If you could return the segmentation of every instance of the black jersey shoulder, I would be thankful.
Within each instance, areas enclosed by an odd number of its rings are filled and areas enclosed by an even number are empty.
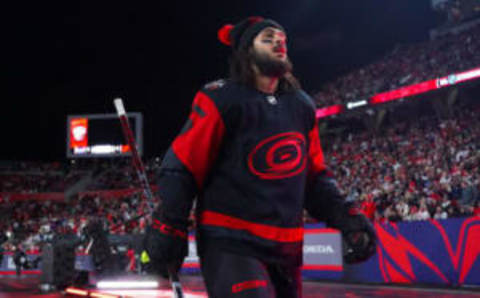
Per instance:
[[[206,84],[199,92],[204,94],[213,101],[219,112],[226,126],[227,130],[233,129],[238,121],[242,103],[247,96],[251,95],[246,88],[241,85],[230,80],[219,80]]]
[[[308,127],[312,127],[315,123],[315,119],[316,117],[315,113],[316,109],[315,105],[312,99],[305,91],[301,90],[298,90],[294,92],[295,100],[296,101],[298,106],[299,106],[299,110],[303,111],[302,113],[305,121],[307,121],[308,125]]]
[[[206,84],[202,87],[200,91],[204,93],[210,97],[215,100],[229,100],[232,96],[238,92],[238,85],[230,80],[224,79],[220,79]]]
[[[301,102],[307,106],[307,108],[312,109],[314,112],[316,108],[313,100],[305,91],[300,89],[301,90],[296,91],[296,96]]]
[[[240,85],[235,83],[230,80],[224,79],[211,82],[204,85],[200,92],[206,94],[209,98],[213,100],[215,104],[220,111],[224,111],[235,105],[245,94],[245,90]]]

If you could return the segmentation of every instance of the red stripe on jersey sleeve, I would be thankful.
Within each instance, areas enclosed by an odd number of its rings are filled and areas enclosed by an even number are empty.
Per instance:
[[[309,139],[309,151],[310,169],[313,174],[316,174],[326,169],[323,152],[321,146],[317,121],[315,121],[315,125],[308,135]]]
[[[191,127],[176,138],[172,145],[172,150],[178,158],[193,175],[199,188],[202,188],[206,176],[218,153],[225,131],[225,126],[221,115],[212,99],[202,92],[198,92],[193,102],[191,114],[188,116],[191,123]]]

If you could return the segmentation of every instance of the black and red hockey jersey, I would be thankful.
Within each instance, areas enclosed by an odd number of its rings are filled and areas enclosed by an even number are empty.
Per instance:
[[[188,121],[182,131],[173,142],[163,161],[158,179],[159,193],[163,202],[158,219],[175,227],[185,228],[193,201],[196,197],[197,243],[200,256],[205,240],[235,253],[253,255],[268,261],[283,262],[299,265],[302,259],[303,231],[303,213],[307,191],[316,185],[313,178],[325,170],[323,153],[321,149],[313,102],[308,95],[300,90],[294,92],[272,95],[229,81],[222,80],[208,84],[196,94]],[[325,207],[325,212],[332,212],[334,204],[317,204]],[[313,198],[325,200],[329,198]]]

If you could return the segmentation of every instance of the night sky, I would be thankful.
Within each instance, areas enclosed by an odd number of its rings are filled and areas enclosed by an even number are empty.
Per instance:
[[[389,51],[398,43],[411,43],[427,39],[429,30],[439,24],[440,19],[430,8],[430,0],[303,0],[251,1],[228,1],[88,1],[38,1],[11,3],[2,7],[3,15],[1,67],[2,78],[0,120],[2,130],[0,160],[65,160],[66,118],[68,114],[114,113],[112,98],[123,97],[128,111],[143,112],[145,157],[150,157],[162,154],[179,131],[187,116],[194,94],[204,83],[227,76],[229,49],[217,40],[217,31],[224,23],[235,23],[248,16],[258,15],[274,19],[287,28],[289,55],[294,65],[295,73],[309,94],[319,89],[321,84],[347,72],[374,61]]]

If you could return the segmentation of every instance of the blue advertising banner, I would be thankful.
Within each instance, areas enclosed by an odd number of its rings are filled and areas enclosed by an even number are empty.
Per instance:
[[[335,280],[341,279],[348,282],[426,284],[450,286],[469,285],[480,286],[480,217],[437,220],[380,224],[374,223],[378,239],[377,253],[364,263],[353,265],[342,264],[341,234],[336,230],[325,228],[323,224],[305,226],[304,258],[303,277],[308,278]],[[183,273],[199,273],[199,266],[194,237],[190,235],[189,242],[189,254],[185,261],[183,268]],[[12,257],[12,253],[5,253],[0,269],[0,274],[15,274],[15,267]],[[77,270],[91,271],[93,266],[89,255],[77,255],[75,266]],[[29,273],[40,273],[37,269]]]
[[[344,279],[348,281],[361,282],[369,282],[415,284],[431,284],[451,286],[466,285],[480,285],[480,217],[473,217],[469,218],[457,218],[453,219],[381,224],[375,223],[375,227],[378,237],[377,254],[364,263],[357,265],[344,266]]]

